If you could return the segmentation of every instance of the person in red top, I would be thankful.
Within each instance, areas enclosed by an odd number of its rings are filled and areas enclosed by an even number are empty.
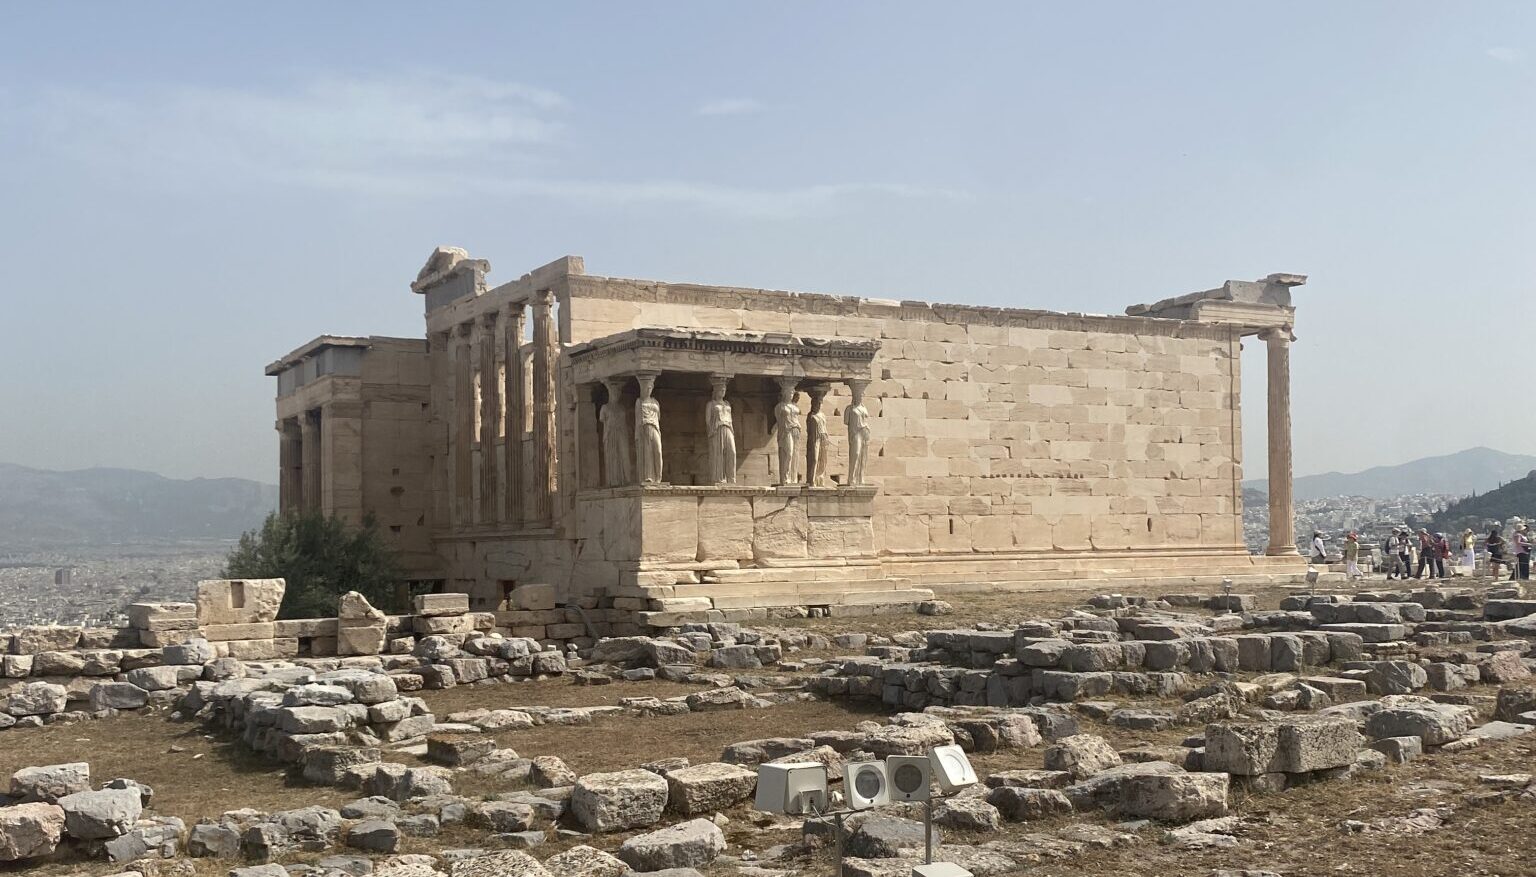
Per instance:
[[[1425,577],[1426,571],[1433,573],[1433,561],[1438,555],[1433,539],[1425,528],[1420,528],[1417,535],[1418,549],[1419,558],[1414,578],[1419,579]]]
[[[1447,560],[1451,555],[1451,547],[1447,535],[1442,532],[1434,535],[1434,544],[1435,552],[1434,556],[1436,577],[1443,580],[1448,577],[1446,569]]]

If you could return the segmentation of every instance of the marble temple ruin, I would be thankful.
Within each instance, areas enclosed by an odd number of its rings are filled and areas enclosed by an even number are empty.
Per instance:
[[[410,286],[425,304],[425,338],[321,336],[266,367],[276,377],[282,508],[319,510],[356,521],[371,513],[400,553],[411,579],[469,595],[473,611],[529,608],[519,595],[554,591],[556,604],[631,613],[637,627],[758,617],[776,610],[845,612],[916,603],[951,590],[1033,588],[1091,580],[1217,582],[1224,578],[1286,579],[1306,572],[1291,531],[1289,357],[1298,275],[1279,274],[1128,309],[1112,316],[848,297],[591,276],[578,257],[565,257],[496,287],[487,284],[488,262],[442,246]],[[1249,555],[1242,540],[1240,350],[1248,335],[1266,342],[1271,540],[1265,555]]]

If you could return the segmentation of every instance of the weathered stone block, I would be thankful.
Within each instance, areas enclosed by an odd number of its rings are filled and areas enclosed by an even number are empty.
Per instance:
[[[1164,822],[1182,822],[1221,817],[1227,813],[1229,777],[1223,773],[1202,772],[1142,775],[1127,777],[1121,785],[1117,810],[1123,816],[1151,819]]]
[[[65,824],[65,812],[55,804],[37,802],[0,808],[0,862],[9,862],[51,855],[57,847],[63,835]]]
[[[287,585],[283,579],[247,579],[243,580],[209,580],[199,582],[195,599],[197,620],[202,626],[264,623],[275,621]]]
[[[468,594],[461,593],[418,594],[413,598],[414,614],[419,617],[437,617],[463,615],[469,612],[470,608]]]
[[[118,837],[128,832],[141,815],[142,805],[139,791],[130,789],[109,789],[100,791],[83,791],[70,794],[58,800],[58,806],[64,810],[66,832],[71,837],[83,840],[100,840]]]
[[[1081,734],[1060,739],[1044,750],[1044,769],[1066,772],[1074,778],[1083,779],[1122,763],[1120,757],[1104,739],[1095,735]]]
[[[1281,723],[1278,748],[1273,764],[1278,771],[1289,773],[1303,773],[1347,766],[1354,763],[1362,741],[1354,721],[1342,718],[1315,718]]]
[[[676,868],[693,868],[707,865],[726,849],[726,842],[721,829],[708,819],[696,819],[634,837],[625,841],[618,853],[619,858],[639,872],[653,872]]]
[[[579,779],[573,788],[571,796],[571,813],[580,825],[588,831],[603,833],[650,826],[660,820],[668,799],[668,785],[665,779],[651,772],[636,769],[610,773],[591,774]]]
[[[668,801],[671,808],[685,816],[699,815],[725,810],[752,797],[756,784],[756,774],[737,765],[722,763],[708,763],[681,768],[668,772],[666,778],[669,791]]]

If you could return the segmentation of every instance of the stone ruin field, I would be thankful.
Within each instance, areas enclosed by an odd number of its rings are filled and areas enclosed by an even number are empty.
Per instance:
[[[759,876],[834,873],[829,822],[753,811],[756,765],[766,761],[821,761],[836,779],[844,763],[960,743],[983,781],[935,807],[937,855],[978,875],[1536,875],[1527,837],[1536,804],[1536,682],[1530,679],[1536,608],[1513,584],[1472,581],[1467,587],[1313,595],[1275,587],[1248,594],[986,594],[921,606],[926,613],[684,626],[654,637],[617,637],[563,653],[527,639],[481,633],[428,635],[381,656],[255,660],[219,657],[200,639],[114,658],[95,649],[41,651],[25,630],[13,635],[0,689],[0,874],[456,877],[613,877],[632,872]],[[845,874],[907,875],[923,853],[920,805],[893,804],[850,818]],[[57,682],[63,668],[75,668],[77,685]]]

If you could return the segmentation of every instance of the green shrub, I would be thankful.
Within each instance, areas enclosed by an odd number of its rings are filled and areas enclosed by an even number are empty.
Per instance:
[[[227,558],[223,576],[230,578],[283,578],[288,583],[278,617],[286,619],[335,616],[339,596],[351,590],[360,592],[376,607],[392,613],[405,611],[406,607],[397,605],[396,584],[401,578],[399,562],[390,546],[386,545],[371,515],[357,528],[339,518],[315,512],[281,514],[273,512],[259,529],[245,533]]]

